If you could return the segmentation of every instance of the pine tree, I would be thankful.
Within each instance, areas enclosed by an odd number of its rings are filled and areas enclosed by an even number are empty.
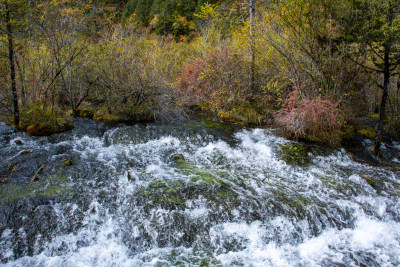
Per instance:
[[[400,62],[400,0],[364,0],[348,1],[343,2],[349,6],[348,11],[343,20],[343,31],[346,41],[355,44],[356,51],[351,51],[354,58],[358,58],[361,54],[365,54],[369,57],[372,64],[364,63],[360,63],[365,69],[379,74],[383,76],[383,83],[379,86],[382,90],[382,97],[380,107],[378,130],[375,142],[372,151],[378,156],[380,145],[383,139],[384,125],[384,120],[386,113],[386,107],[391,77],[395,75]]]

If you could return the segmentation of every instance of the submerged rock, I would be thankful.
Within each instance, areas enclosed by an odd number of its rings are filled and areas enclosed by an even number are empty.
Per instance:
[[[281,145],[280,148],[281,150],[280,155],[281,159],[285,161],[286,163],[291,165],[296,164],[301,166],[308,165],[311,163],[311,158],[310,160],[309,152],[311,152],[309,147],[296,143],[286,143],[288,144]]]
[[[74,165],[74,161],[70,159],[62,159],[63,167],[71,166]]]
[[[20,140],[15,140],[14,142],[16,143],[14,144],[21,145],[24,143]]]
[[[176,162],[180,162],[185,160],[183,155],[181,154],[175,154],[171,156],[171,159]]]

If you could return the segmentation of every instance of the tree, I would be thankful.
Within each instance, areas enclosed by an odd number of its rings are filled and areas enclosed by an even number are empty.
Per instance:
[[[391,77],[399,73],[397,68],[400,63],[400,0],[362,0],[352,1],[348,0],[343,3],[348,6],[349,12],[345,14],[342,27],[345,41],[355,44],[349,48],[348,53],[352,59],[369,71],[377,73],[383,76],[383,81],[379,86],[382,91],[382,95],[379,113],[379,121],[376,139],[372,150],[377,156],[383,138],[384,126],[384,121]],[[361,62],[359,60],[361,54],[366,55],[368,60]]]
[[[25,5],[26,5],[25,1],[21,0],[3,0],[0,5],[1,13],[2,27],[5,23],[5,28],[6,29],[2,28],[2,34],[5,33],[8,44],[8,58],[9,62],[10,74],[12,96],[14,119],[14,123],[18,128],[19,124],[19,112],[18,95],[16,85],[15,57],[14,49],[15,49],[15,29],[21,28],[23,24],[24,20],[23,18],[26,10]]]
[[[44,61],[43,67],[34,74],[39,74],[40,79],[34,79],[41,81],[36,85],[39,95],[43,101],[43,111],[45,111],[51,102],[51,108],[55,107],[56,96],[58,97],[57,101],[61,103],[69,102],[74,112],[76,112],[82,102],[88,95],[89,86],[81,91],[82,83],[78,81],[80,77],[84,75],[84,64],[76,64],[84,52],[87,46],[87,40],[92,34],[92,29],[88,26],[91,18],[91,14],[84,14],[80,5],[66,5],[61,2],[53,2],[46,5],[41,5],[40,8],[32,19],[37,27],[37,37],[40,41],[37,46],[45,51]]]
[[[251,91],[254,95],[255,91],[255,38],[254,34],[255,18],[255,6],[256,8],[255,0],[250,0],[250,46],[251,74],[251,81],[250,85]]]
[[[339,34],[335,22],[337,7],[329,1],[319,0],[276,0],[269,1],[267,6],[261,12],[261,16],[258,23],[258,35],[263,46],[259,45],[260,53],[264,58],[259,60],[268,61],[270,69],[276,69],[279,73],[280,79],[286,79],[289,91],[293,86],[301,88],[303,92],[312,95],[312,97],[327,96],[334,98],[343,99],[343,90],[354,80],[357,73],[344,57],[340,47],[334,43]],[[270,59],[268,50],[272,47],[277,55]],[[354,74],[352,78],[348,77],[348,72]]]

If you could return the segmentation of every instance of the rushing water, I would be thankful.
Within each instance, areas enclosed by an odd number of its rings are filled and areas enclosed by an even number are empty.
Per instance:
[[[10,182],[0,185],[0,263],[12,266],[400,266],[400,169],[395,162],[392,166],[376,167],[354,162],[344,150],[332,150],[313,145],[296,143],[277,136],[273,130],[248,129],[233,125],[204,121],[167,125],[157,124],[128,126],[124,125],[112,126],[87,120],[77,121],[73,131],[48,137],[37,138],[14,132],[8,126],[0,125],[0,178],[9,176]],[[37,181],[29,182],[42,163],[46,164]]]

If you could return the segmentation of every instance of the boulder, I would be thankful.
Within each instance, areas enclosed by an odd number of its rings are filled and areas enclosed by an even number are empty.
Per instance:
[[[55,123],[46,122],[38,123],[33,124],[27,127],[26,130],[31,136],[47,136],[56,133],[67,131],[73,128],[74,127],[73,122],[68,120],[64,118],[57,118]]]

